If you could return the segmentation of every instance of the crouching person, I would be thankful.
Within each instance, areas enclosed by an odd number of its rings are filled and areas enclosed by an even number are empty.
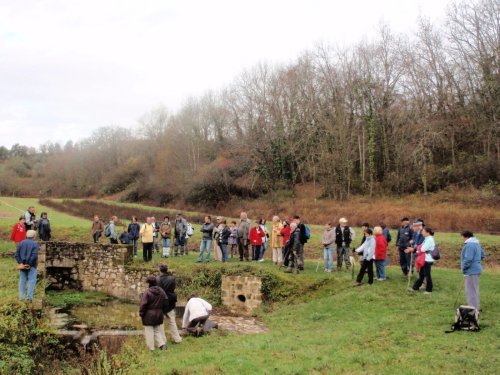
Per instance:
[[[157,285],[157,280],[155,276],[149,276],[146,281],[149,287],[143,294],[141,297],[139,313],[141,317],[145,332],[146,345],[151,351],[155,349],[155,343],[161,350],[166,349],[166,339],[164,331],[163,318],[167,305],[167,298],[165,293],[162,288]]]
[[[360,270],[356,280],[357,282],[356,286],[362,285],[362,281],[365,273],[368,273],[368,283],[372,286],[374,277],[373,266],[375,250],[376,243],[373,237],[373,233],[372,229],[368,228],[365,232],[365,236],[366,240],[364,242],[360,247],[355,250],[357,254],[362,254],[363,258]]]
[[[204,325],[208,318],[212,309],[212,305],[206,301],[193,295],[189,299],[185,307],[185,311],[183,317],[182,328],[188,332],[196,336],[201,336],[204,330]]]

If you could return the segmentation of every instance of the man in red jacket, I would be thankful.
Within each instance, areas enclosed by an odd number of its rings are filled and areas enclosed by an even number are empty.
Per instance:
[[[261,249],[263,242],[263,236],[265,236],[265,232],[261,229],[259,221],[255,221],[255,226],[250,229],[249,236],[249,240],[252,247],[252,260],[254,261],[258,261],[260,256]]]
[[[25,218],[24,216],[20,216],[19,219],[18,223],[14,224],[11,234],[10,239],[16,244],[16,248],[18,247],[20,242],[26,239]]]

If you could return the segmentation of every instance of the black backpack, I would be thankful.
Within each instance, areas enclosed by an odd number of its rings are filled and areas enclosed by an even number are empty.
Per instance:
[[[464,331],[479,331],[480,329],[478,321],[479,317],[479,313],[475,307],[466,305],[461,305],[456,309],[455,323],[451,327],[451,331],[445,331],[448,333],[461,330]]]

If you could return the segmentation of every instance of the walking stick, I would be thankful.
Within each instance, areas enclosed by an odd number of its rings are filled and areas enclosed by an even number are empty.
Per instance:
[[[410,261],[410,263],[408,271],[408,282],[407,289],[410,288],[411,277],[412,273],[412,268],[413,258],[414,252],[411,252]]]

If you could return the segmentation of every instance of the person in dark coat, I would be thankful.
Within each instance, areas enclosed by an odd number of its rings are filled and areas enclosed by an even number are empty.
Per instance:
[[[50,219],[49,221],[47,212],[42,212],[40,219],[37,223],[36,226],[38,232],[39,238],[43,241],[50,241],[51,237],[51,232]]]
[[[177,300],[177,296],[175,290],[176,286],[176,282],[175,278],[172,274],[168,272],[168,267],[165,263],[159,266],[160,274],[157,279],[157,283],[164,291],[168,299],[168,306],[164,312],[167,317],[170,332],[176,344],[182,342],[182,339],[179,333],[175,318],[176,316],[175,308]]]
[[[288,243],[289,261],[288,266],[284,272],[288,273],[299,274],[299,261],[300,263],[299,253],[301,248],[300,235],[300,229],[295,221],[290,224],[291,235]]]
[[[149,276],[146,281],[149,287],[141,296],[139,312],[145,331],[145,338],[147,347],[151,350],[155,350],[155,342],[160,349],[166,349],[166,337],[165,337],[163,321],[164,311],[166,311],[168,301],[165,293],[162,288],[157,285],[157,278],[154,276]]]

